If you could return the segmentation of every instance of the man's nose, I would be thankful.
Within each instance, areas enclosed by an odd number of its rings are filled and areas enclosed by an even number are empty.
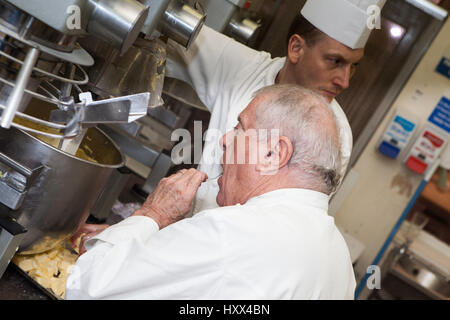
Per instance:
[[[346,66],[345,68],[341,68],[338,72],[339,72],[337,76],[334,79],[334,84],[339,87],[343,90],[348,88],[351,76],[351,66]]]

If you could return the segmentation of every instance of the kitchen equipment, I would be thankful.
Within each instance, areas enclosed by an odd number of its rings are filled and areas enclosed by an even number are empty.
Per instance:
[[[439,299],[448,300],[450,297],[450,280],[444,276],[432,270],[416,258],[411,254],[403,254],[391,267],[391,272],[398,277],[427,295],[434,299]]]
[[[412,215],[405,234],[406,240],[407,245],[411,244],[417,237],[427,224],[429,222],[429,218],[426,215],[419,211],[415,211]]]
[[[52,0],[40,1],[18,0],[7,0],[12,4],[22,11],[44,22],[53,29],[65,34],[80,36],[90,34],[109,43],[124,53],[132,43],[133,43],[143,26],[148,14],[149,8],[136,0]]]
[[[148,103],[148,107],[156,107],[163,103],[161,96],[165,73],[166,50],[165,45],[162,41],[155,40],[149,41],[139,38],[123,56],[120,56],[115,49],[105,43],[92,41],[90,37],[80,40],[81,43],[95,59],[96,63],[93,67],[89,68],[88,73],[90,81],[87,86],[91,91],[104,98],[115,97],[145,92],[151,92],[150,99]]]
[[[254,16],[250,17],[250,14],[257,14],[263,5],[263,1],[259,0],[245,1],[247,0],[197,0],[196,2],[200,4],[205,9],[207,16],[205,24],[219,32],[224,33],[243,43],[247,44],[257,37],[261,26],[259,23],[254,21]]]
[[[164,13],[164,17],[161,29],[162,33],[166,35],[175,41],[187,48],[189,48],[192,42],[194,41],[202,27],[206,19],[206,16],[200,13],[180,0],[175,0],[170,3],[168,8]]]
[[[124,155],[117,145],[96,126],[100,124],[128,124],[146,115],[149,106],[162,105],[161,94],[164,76],[165,46],[158,38],[165,22],[172,23],[163,17],[175,16],[174,8],[179,8],[177,0],[168,8],[170,0],[0,0],[0,277],[17,249],[20,254],[30,254],[49,250],[72,234],[91,212],[106,214],[121,189],[115,187],[113,197],[105,188],[106,184],[116,187],[117,178],[113,173],[124,166]],[[181,6],[184,16],[177,20],[177,26],[166,26],[167,32],[176,35],[176,40],[187,46],[192,42],[203,24],[204,16],[185,6]],[[96,62],[80,42],[86,43],[89,49],[100,48],[105,51],[94,51]],[[126,177],[119,177],[123,186]]]
[[[96,1],[88,1],[89,5],[93,6],[87,29],[89,33],[100,38],[109,43],[114,47],[119,49],[121,54],[125,53],[135,41],[143,26],[148,14],[149,8],[134,0],[98,0]]]
[[[249,44],[256,39],[259,35],[261,27],[261,24],[239,14],[235,14],[231,19],[228,26],[228,32],[232,37],[241,42],[245,44]]]
[[[42,252],[54,247],[75,232],[78,226],[85,221],[91,209],[113,170],[123,166],[123,156],[116,144],[97,128],[89,129],[75,156],[65,153],[51,145],[51,141],[45,142],[30,134],[14,128],[8,130],[0,129],[0,161],[1,175],[0,182],[5,192],[0,193],[0,216],[11,216],[21,225],[27,229],[26,234],[19,247],[19,252],[25,254]],[[51,105],[47,104],[37,103],[32,106],[30,113],[50,114]],[[16,200],[12,202],[11,195],[15,195]]]

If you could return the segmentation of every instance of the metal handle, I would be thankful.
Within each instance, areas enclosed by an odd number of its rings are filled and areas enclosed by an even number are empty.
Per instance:
[[[31,48],[27,54],[24,62],[17,77],[16,83],[14,88],[8,100],[6,109],[3,111],[0,126],[4,128],[9,129],[24,94],[25,89],[27,85],[35,64],[39,55],[39,50],[35,48]]]
[[[17,210],[21,205],[26,195],[27,190],[31,185],[35,179],[36,176],[40,173],[44,166],[38,163],[34,168],[30,168],[23,165],[1,152],[0,153],[0,202],[13,210]]]
[[[27,179],[26,184],[24,184],[25,187],[29,187],[32,181],[36,175],[40,173],[40,172],[44,167],[41,163],[37,163],[37,162],[31,164],[33,165],[29,166],[25,166],[1,152],[0,153],[0,163],[4,164],[18,173],[26,177]]]
[[[32,170],[28,169],[28,168],[23,166],[19,163],[13,159],[1,152],[0,153],[0,163],[4,163],[5,164],[9,167],[23,175],[27,175],[25,176],[31,175]]]

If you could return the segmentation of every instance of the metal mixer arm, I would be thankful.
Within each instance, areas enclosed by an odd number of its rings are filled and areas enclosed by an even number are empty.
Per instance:
[[[72,118],[76,116],[75,124],[88,125],[103,123],[130,123],[146,115],[150,97],[150,92],[131,95],[96,101],[82,98],[85,93],[81,94],[80,99],[85,101],[79,104],[75,104],[73,109],[67,112],[62,110],[54,110],[51,112],[50,121],[58,123],[70,123]]]
[[[16,127],[22,130],[38,134],[52,138],[69,139],[76,137],[80,132],[83,127],[87,127],[102,123],[130,123],[146,115],[150,97],[150,92],[137,94],[98,101],[87,102],[83,102],[75,104],[66,111],[60,110],[53,110],[49,122],[20,112],[16,112],[16,116],[26,119],[39,125],[62,130],[61,134],[50,133],[20,125],[13,122],[12,126]],[[0,109],[6,109],[6,107],[0,104]]]

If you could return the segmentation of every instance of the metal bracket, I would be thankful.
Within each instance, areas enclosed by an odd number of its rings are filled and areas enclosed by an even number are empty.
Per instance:
[[[0,216],[0,279],[9,264],[9,263],[12,258],[16,252],[27,231],[27,230],[13,219],[7,216],[5,217]]]
[[[32,184],[36,176],[38,176],[44,166],[40,164],[37,165],[33,168],[26,167],[0,152],[0,202],[12,210],[17,210],[21,205],[26,195],[28,189]]]

